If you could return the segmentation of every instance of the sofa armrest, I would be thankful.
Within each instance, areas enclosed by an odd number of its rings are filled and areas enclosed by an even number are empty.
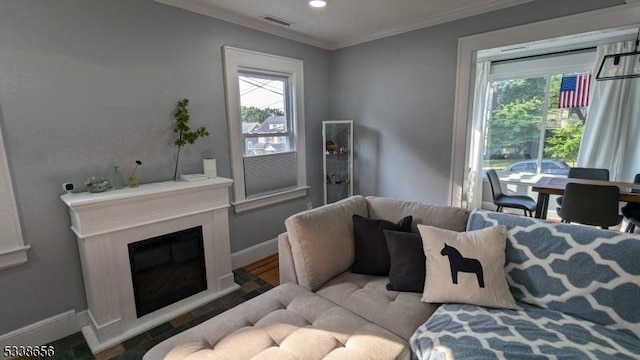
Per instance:
[[[296,274],[294,265],[294,261],[288,234],[286,233],[281,233],[278,237],[278,246],[279,268],[279,276],[280,284],[286,283],[288,282],[297,284],[298,280]]]
[[[352,197],[295,214],[285,220],[285,224],[297,280],[298,284],[312,291],[316,290],[323,284],[337,275],[349,269],[353,263],[355,258],[353,226],[352,217],[355,214],[367,217],[367,204],[364,197],[357,195]]]

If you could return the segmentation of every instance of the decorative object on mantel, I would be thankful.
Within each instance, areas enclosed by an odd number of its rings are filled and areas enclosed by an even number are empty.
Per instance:
[[[137,177],[135,176],[137,169],[138,166],[143,164],[142,163],[140,160],[136,160],[135,162],[136,164],[132,173],[128,178],[128,186],[131,187],[137,187],[138,185]]]
[[[174,116],[175,122],[174,132],[178,134],[178,139],[173,143],[177,146],[178,150],[174,172],[174,181],[178,180],[178,168],[180,157],[180,151],[182,147],[188,144],[194,144],[196,140],[202,137],[209,136],[210,134],[205,127],[201,127],[193,131],[192,132],[189,126],[189,122],[190,116],[187,107],[189,103],[189,99],[185,98],[178,102]]]
[[[217,170],[216,159],[212,158],[206,158],[204,159],[203,160],[203,173],[209,178],[215,178],[217,175]]]
[[[85,182],[86,188],[88,192],[94,193],[98,193],[106,191],[109,185],[109,182],[102,176],[90,176]]]
[[[119,169],[119,165],[118,167],[117,165],[113,167],[112,181],[112,185],[113,189],[122,189],[124,185],[124,182],[122,174],[120,170]]]
[[[639,48],[640,42],[640,27],[636,37],[634,51],[623,53],[605,55],[603,58],[596,76],[597,81],[635,78],[640,77],[640,52]]]
[[[182,174],[180,177],[181,180],[186,181],[195,181],[206,180],[209,178],[204,174]]]

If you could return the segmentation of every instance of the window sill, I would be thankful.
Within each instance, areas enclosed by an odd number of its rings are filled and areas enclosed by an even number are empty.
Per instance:
[[[20,248],[2,252],[0,254],[0,270],[6,269],[12,267],[18,266],[27,262],[27,252],[31,247],[28,245]]]
[[[555,177],[566,178],[566,175],[560,175],[543,173],[541,174],[519,173],[515,173],[513,174],[500,176],[500,181],[506,184],[519,185],[532,186],[543,177]]]
[[[236,213],[240,213],[256,209],[267,206],[286,201],[306,196],[309,188],[308,186],[298,188],[277,193],[254,198],[232,203]]]

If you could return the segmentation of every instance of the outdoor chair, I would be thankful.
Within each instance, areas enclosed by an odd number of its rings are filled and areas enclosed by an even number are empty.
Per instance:
[[[627,203],[621,210],[624,217],[627,219],[628,223],[627,227],[625,228],[625,232],[632,233],[634,232],[636,226],[640,226],[640,204],[636,203]],[[634,183],[640,184],[640,174],[636,174],[634,179]]]
[[[619,224],[623,217],[619,213],[619,188],[615,186],[594,185],[574,183],[568,183],[565,188],[564,195],[564,199],[558,213],[563,222],[569,223],[574,222],[588,225],[592,225],[607,229],[611,226]]]
[[[536,207],[536,202],[532,197],[521,195],[509,195],[503,194],[499,177],[494,169],[489,169],[487,173],[492,192],[493,202],[497,207],[496,211],[502,212],[504,208],[512,208],[524,210],[524,214],[527,216],[532,217]]]

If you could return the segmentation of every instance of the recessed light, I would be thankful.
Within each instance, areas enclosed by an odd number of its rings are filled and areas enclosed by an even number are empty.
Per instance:
[[[320,8],[325,7],[327,3],[323,0],[310,0],[309,3],[309,5],[313,7]]]

